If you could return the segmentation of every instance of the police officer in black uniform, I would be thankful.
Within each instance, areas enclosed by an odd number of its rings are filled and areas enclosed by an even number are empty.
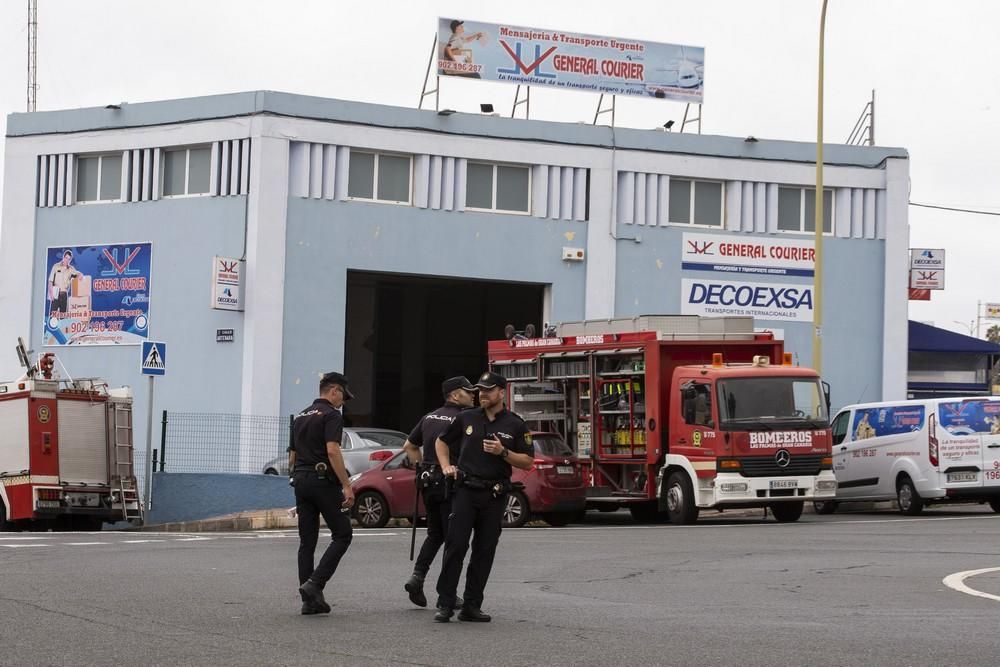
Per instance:
[[[329,613],[330,609],[324,598],[323,590],[352,541],[352,526],[349,512],[354,500],[340,448],[343,432],[343,419],[339,410],[345,401],[353,398],[346,379],[341,373],[331,372],[322,376],[319,387],[319,398],[295,417],[293,424],[293,442],[289,452],[289,467],[295,492],[300,542],[298,557],[299,590],[303,603],[301,614]],[[321,515],[332,534],[332,541],[321,558],[318,568],[313,566],[320,526]]]
[[[422,607],[427,607],[427,600],[423,590],[424,580],[437,553],[444,542],[451,510],[451,501],[445,485],[445,479],[436,455],[436,440],[454,420],[461,411],[473,407],[476,388],[466,377],[458,376],[446,380],[441,384],[445,400],[444,405],[422,417],[410,434],[403,447],[411,461],[417,463],[416,473],[427,514],[427,534],[416,560],[413,573],[404,586],[411,602]],[[458,461],[457,447],[451,452],[450,463]]]
[[[480,408],[460,413],[437,441],[436,449],[439,462],[445,474],[456,478],[456,488],[451,519],[446,537],[444,560],[437,586],[439,597],[435,621],[448,622],[453,614],[461,568],[473,534],[472,552],[467,570],[463,604],[458,616],[461,621],[489,622],[492,618],[481,610],[485,588],[493,564],[513,467],[528,469],[533,465],[533,450],[525,422],[505,408],[504,401],[506,378],[495,373],[485,372],[478,381]],[[457,466],[451,465],[449,459],[451,449],[457,445],[460,449]]]

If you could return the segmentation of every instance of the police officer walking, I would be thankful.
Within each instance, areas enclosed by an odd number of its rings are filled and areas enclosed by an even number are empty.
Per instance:
[[[416,474],[427,514],[427,535],[421,547],[411,576],[404,586],[411,602],[421,607],[427,607],[427,600],[423,590],[424,581],[432,562],[444,541],[451,512],[451,500],[447,492],[444,475],[438,462],[435,446],[437,439],[454,420],[461,411],[474,406],[475,387],[466,377],[458,376],[446,380],[441,384],[445,402],[443,406],[423,416],[409,435],[403,447],[409,459],[417,464]],[[450,454],[450,463],[458,461],[457,446]]]
[[[354,398],[342,373],[330,372],[321,377],[318,399],[294,418],[292,446],[289,451],[289,470],[294,484],[300,541],[298,556],[299,591],[303,602],[301,613],[305,615],[331,612],[325,600],[323,590],[352,541],[352,528],[349,512],[354,500],[340,448],[343,432],[343,419],[339,410],[345,401]],[[332,534],[332,541],[321,558],[318,568],[313,566],[320,526],[321,515]]]
[[[457,587],[464,559],[473,535],[471,556],[466,574],[464,601],[458,615],[460,621],[489,622],[492,618],[481,610],[485,587],[491,571],[500,534],[503,513],[509,491],[512,468],[529,469],[534,459],[530,436],[523,420],[506,409],[504,402],[506,379],[497,373],[486,372],[478,380],[480,408],[461,412],[435,443],[438,460],[445,474],[456,478],[456,488],[446,540],[443,567],[437,584],[438,606],[434,621],[447,623],[452,616],[457,596]],[[457,466],[451,464],[449,457],[452,449],[457,446],[459,450]]]

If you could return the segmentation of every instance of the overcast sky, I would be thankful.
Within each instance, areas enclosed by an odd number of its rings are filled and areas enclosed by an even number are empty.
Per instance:
[[[706,47],[704,133],[806,141],[815,141],[819,0],[632,0],[616,2],[544,0],[491,2],[418,0],[366,2],[322,0],[39,0],[38,109],[49,110],[264,89],[412,107],[418,100],[438,15]],[[1000,211],[1000,112],[1000,39],[1000,3],[990,0],[830,0],[826,36],[826,142],[843,143],[875,88],[877,144],[907,148],[911,158],[911,201]],[[927,303],[911,302],[909,317],[968,334],[978,300],[1000,302],[1000,218],[910,207],[911,247],[947,248],[946,288]],[[4,129],[7,113],[26,110],[27,0],[0,0],[0,110]],[[442,87],[441,106],[475,112],[480,102],[491,102],[508,115],[515,88],[504,84],[448,80]],[[593,119],[597,95],[532,89],[532,118],[571,122]],[[616,113],[617,125],[651,129],[683,115],[683,103],[621,98]]]

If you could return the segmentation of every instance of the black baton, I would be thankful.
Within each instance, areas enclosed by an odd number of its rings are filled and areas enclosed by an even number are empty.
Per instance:
[[[413,516],[411,520],[412,525],[411,532],[411,539],[409,559],[413,562],[414,558],[415,544],[417,525],[417,520],[419,512],[420,486],[420,479],[421,473],[420,469],[421,465],[417,463],[415,478],[415,494]]]

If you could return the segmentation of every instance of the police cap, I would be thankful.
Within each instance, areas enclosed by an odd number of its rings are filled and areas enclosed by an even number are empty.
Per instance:
[[[348,388],[348,380],[342,373],[336,372],[328,372],[322,376],[320,383],[320,392],[324,391],[328,386],[337,385],[341,387],[343,391],[345,400],[350,400],[354,398],[353,394]]]
[[[495,387],[505,388],[507,383],[506,378],[494,372],[487,371],[481,375],[476,385],[480,389],[491,389]]]
[[[463,389],[470,392],[475,391],[475,387],[465,376],[457,376],[445,380],[442,384],[442,391],[445,396],[449,395],[453,391],[459,389]]]

